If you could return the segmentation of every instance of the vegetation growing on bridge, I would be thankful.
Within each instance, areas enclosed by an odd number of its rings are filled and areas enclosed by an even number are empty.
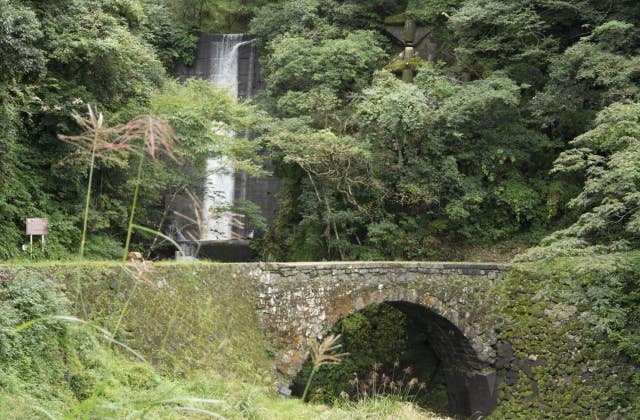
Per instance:
[[[640,336],[640,279],[639,274],[640,254],[636,253],[591,257],[558,258],[544,265],[526,264],[516,266],[498,291],[501,300],[494,314],[504,320],[500,331],[499,360],[505,381],[501,386],[500,400],[495,415],[502,418],[527,415],[534,417],[543,412],[553,417],[604,417],[614,413],[623,418],[634,418],[640,416],[640,348],[638,340]]]

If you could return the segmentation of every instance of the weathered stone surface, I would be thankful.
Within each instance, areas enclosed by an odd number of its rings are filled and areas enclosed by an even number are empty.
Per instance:
[[[488,291],[494,280],[501,277],[510,267],[501,264],[417,262],[342,262],[316,263],[287,263],[261,264],[259,305],[263,328],[266,336],[278,350],[276,361],[278,371],[285,376],[295,375],[306,359],[309,347],[313,341],[318,340],[340,319],[373,303],[392,302],[416,304],[450,323],[435,322],[443,337],[457,334],[470,340],[459,340],[454,344],[441,342],[443,358],[451,358],[474,369],[491,365],[495,360],[495,328],[486,321],[486,311],[492,303],[491,297],[483,295],[482,291]],[[465,357],[462,353],[472,356]]]
[[[316,263],[282,263],[261,265],[259,277],[259,309],[263,331],[266,337],[277,350],[275,361],[276,368],[285,381],[293,379],[307,358],[310,345],[324,336],[337,321],[371,304],[387,302],[404,312],[428,334],[428,341],[447,371],[450,406],[456,413],[468,416],[486,415],[495,407],[497,392],[495,373],[490,373],[496,361],[496,325],[486,317],[496,298],[489,293],[495,281],[503,276],[510,266],[497,264],[423,262],[346,262]]]

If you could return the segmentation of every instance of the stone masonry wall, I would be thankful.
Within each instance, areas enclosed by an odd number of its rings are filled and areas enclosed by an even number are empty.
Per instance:
[[[373,303],[392,302],[407,302],[421,305],[446,319],[468,339],[475,354],[459,355],[458,360],[467,369],[479,369],[493,364],[496,356],[495,351],[496,334],[494,328],[487,319],[487,313],[495,302],[488,292],[494,281],[503,276],[510,266],[501,264],[414,262],[365,262],[359,263],[282,263],[261,265],[258,303],[263,332],[277,350],[276,365],[279,372],[290,379],[295,376],[308,356],[309,347],[313,341],[318,340],[340,319]]]
[[[494,283],[505,274],[510,266],[497,264],[416,262],[380,262],[358,263],[344,262],[340,263],[283,263],[262,265],[259,282],[258,309],[264,336],[277,350],[275,360],[276,368],[282,380],[280,391],[285,394],[289,391],[286,384],[298,373],[308,356],[309,348],[314,341],[320,340],[338,320],[375,303],[388,302],[423,324],[430,332],[429,341],[435,353],[442,362],[446,378],[449,409],[458,415],[481,419],[495,408],[498,396],[498,380],[495,370],[497,331],[491,313],[499,298],[492,294]]]

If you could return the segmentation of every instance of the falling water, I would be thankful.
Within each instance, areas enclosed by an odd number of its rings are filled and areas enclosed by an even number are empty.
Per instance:
[[[203,203],[203,218],[205,227],[202,240],[228,240],[235,239],[232,228],[234,220],[229,208],[233,203],[234,199],[235,179],[233,163],[228,157],[220,157],[207,160],[207,177],[205,185],[205,193]],[[238,75],[239,47],[254,41],[242,41],[244,34],[224,34],[221,40],[210,44],[210,57],[213,57],[211,64],[209,80],[230,90],[234,98],[238,98]],[[236,133],[220,131],[219,133],[233,136]],[[247,87],[247,93],[251,94],[252,85]]]

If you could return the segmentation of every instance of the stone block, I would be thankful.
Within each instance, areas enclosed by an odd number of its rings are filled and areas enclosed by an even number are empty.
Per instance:
[[[495,372],[470,372],[450,370],[446,372],[446,376],[449,404],[449,409],[458,415],[469,417],[473,419],[485,418],[496,406],[497,402],[497,377]]]

